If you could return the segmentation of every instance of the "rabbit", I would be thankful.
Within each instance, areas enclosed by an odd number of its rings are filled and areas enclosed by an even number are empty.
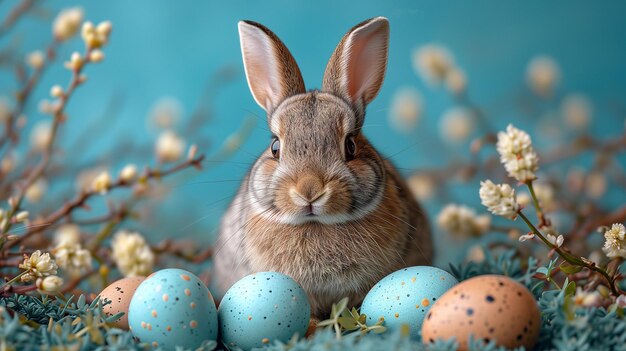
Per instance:
[[[245,73],[253,99],[267,112],[267,122],[272,135],[270,143],[251,167],[222,220],[215,250],[213,278],[220,295],[243,276],[260,271],[276,271],[290,276],[302,286],[310,299],[312,317],[321,318],[329,315],[333,303],[347,296],[351,306],[359,305],[369,290],[383,277],[404,267],[431,264],[433,249],[429,224],[423,211],[414,198],[405,182],[391,163],[379,154],[362,133],[366,105],[374,99],[381,87],[386,70],[389,35],[389,23],[385,17],[376,17],[355,25],[341,40],[327,64],[321,90],[306,91],[303,79],[294,58],[278,37],[263,25],[250,21],[240,21],[238,26]]]

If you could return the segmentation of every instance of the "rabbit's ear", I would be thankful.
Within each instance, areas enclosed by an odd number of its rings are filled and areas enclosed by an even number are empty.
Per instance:
[[[330,59],[326,68],[323,80],[323,90],[331,92],[345,98],[356,106],[362,108],[375,98],[383,82],[387,61],[389,37],[389,24],[387,19],[383,17],[377,17],[365,21],[353,27],[341,40]]]
[[[243,62],[248,84],[255,101],[267,112],[271,113],[278,105],[282,101],[288,97],[305,92],[305,85],[299,69],[292,55],[276,35],[261,24],[250,21],[240,21],[238,25]]]

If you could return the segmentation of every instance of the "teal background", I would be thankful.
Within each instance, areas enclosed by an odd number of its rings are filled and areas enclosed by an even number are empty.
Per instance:
[[[308,88],[319,88],[326,63],[339,40],[351,26],[369,17],[387,16],[391,24],[391,43],[386,81],[378,97],[369,107],[364,131],[383,154],[389,155],[406,175],[413,169],[435,168],[468,154],[468,144],[452,145],[444,143],[438,133],[439,117],[455,101],[443,89],[431,89],[413,71],[410,52],[420,45],[436,42],[448,47],[468,76],[470,99],[481,106],[494,127],[500,130],[511,122],[529,131],[539,147],[553,145],[560,141],[543,136],[539,121],[549,117],[556,112],[564,93],[582,92],[592,99],[594,118],[589,131],[596,136],[610,136],[623,131],[626,106],[626,3],[621,1],[351,1],[143,1],[46,1],[41,4],[53,14],[63,7],[79,5],[85,9],[86,19],[94,21],[111,20],[114,28],[110,43],[105,49],[106,61],[88,68],[89,82],[77,92],[68,109],[70,119],[65,127],[60,144],[69,145],[101,117],[113,96],[121,96],[123,101],[118,118],[77,150],[68,150],[69,162],[82,162],[103,153],[124,139],[151,144],[158,133],[146,127],[146,117],[154,102],[163,96],[173,96],[182,102],[187,118],[201,98],[207,79],[222,67],[233,67],[237,77],[213,96],[214,117],[199,130],[200,140],[187,140],[218,145],[251,114],[259,116],[253,135],[230,160],[200,173],[173,189],[173,194],[154,217],[142,225],[133,224],[151,239],[188,236],[203,242],[208,241],[247,167],[267,145],[269,136],[263,124],[263,111],[254,102],[247,87],[241,62],[237,28],[237,20],[251,19],[265,24],[285,42],[299,64]],[[408,135],[397,134],[387,122],[388,107],[394,92],[402,86],[413,86],[420,91],[425,102],[425,113],[416,130]],[[525,83],[525,69],[530,59],[539,54],[550,55],[560,64],[562,78],[555,99],[547,102],[533,97]],[[50,22],[28,17],[18,25],[8,37],[19,36],[19,55],[44,46],[50,39]],[[451,184],[446,198],[436,199],[426,205],[433,217],[444,202],[453,201],[473,204],[479,211],[476,180],[464,185]],[[36,101],[47,96],[50,85],[67,82],[69,73],[58,65],[46,73],[27,111],[31,122],[49,118],[37,113]],[[2,66],[0,70],[0,94],[7,95],[15,88],[13,72]],[[611,188],[602,201],[607,206],[624,202],[624,188]],[[127,162],[154,163],[152,159],[131,160],[121,153],[110,169],[117,170]],[[75,40],[61,50],[60,58],[67,58],[72,51],[82,49],[81,40]],[[573,162],[566,162],[554,167],[566,169],[575,163],[584,168],[589,166],[589,156]],[[4,17],[16,1],[1,1],[0,17]],[[0,48],[12,42],[6,37],[0,40]],[[438,241],[451,240],[439,232]],[[530,100],[531,109],[521,109]]]

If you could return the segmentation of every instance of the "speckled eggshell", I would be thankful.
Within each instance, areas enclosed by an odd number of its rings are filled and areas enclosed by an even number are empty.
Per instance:
[[[245,277],[233,285],[226,293],[220,303],[218,312],[220,331],[220,338],[225,345],[229,347],[235,346],[245,350],[257,347],[261,347],[276,340],[287,342],[296,333],[303,338],[307,330],[310,318],[310,305],[305,291],[291,277],[275,272],[260,272]]]
[[[508,277],[496,275],[484,275],[469,279],[459,284],[443,295],[431,309],[424,322],[422,332],[423,343],[429,343],[439,339],[448,339],[455,337],[460,346],[459,350],[468,350],[468,344],[469,336],[489,342],[495,340],[496,344],[508,348],[518,348],[523,346],[530,351],[538,339],[540,324],[540,313],[536,301],[530,292],[522,285]]]
[[[128,318],[128,311],[131,300],[138,286],[144,281],[145,277],[127,277],[116,281],[108,286],[100,293],[99,297],[102,302],[110,302],[103,306],[103,310],[107,316],[112,316],[121,312],[125,314],[114,322],[113,323],[114,326],[121,329],[127,330],[129,329]]]
[[[458,282],[450,273],[438,268],[427,266],[416,266],[403,269],[390,274],[377,283],[366,296],[362,304],[360,312],[367,315],[367,325],[373,325],[382,317],[385,321],[384,326],[391,331],[397,330],[403,325],[408,325],[411,337],[415,340],[419,338],[422,322],[431,305],[443,294]]]
[[[144,282],[139,285],[131,301],[129,309],[129,324],[133,335],[142,341],[165,350],[173,350],[177,346],[193,349],[197,348],[204,340],[216,340],[218,331],[217,316],[217,311],[212,295],[202,281],[192,273],[179,269],[165,269],[156,272],[146,278]]]

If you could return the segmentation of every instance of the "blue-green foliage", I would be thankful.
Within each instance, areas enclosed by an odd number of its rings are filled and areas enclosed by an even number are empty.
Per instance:
[[[536,273],[546,273],[552,269],[553,263],[545,267],[537,267],[537,261],[533,258],[523,261],[516,258],[513,250],[496,257],[487,253],[484,261],[480,263],[471,263],[450,267],[453,274],[461,281],[482,274],[502,274],[512,277],[527,286],[537,297],[542,316],[542,328],[536,350],[626,350],[626,323],[623,310],[607,310],[603,308],[585,308],[574,305],[575,283],[565,283],[562,289],[543,291],[544,283],[531,277]],[[0,344],[18,350],[49,349],[55,346],[73,346],[80,350],[149,350],[148,345],[137,344],[129,332],[110,327],[110,322],[119,316],[108,317],[102,311],[102,306],[97,300],[88,305],[82,296],[74,302],[62,303],[55,299],[13,295],[0,299]],[[334,332],[322,329],[309,339],[295,339],[288,343],[277,342],[264,348],[273,351],[292,350],[296,351],[371,350],[389,349],[407,351],[451,351],[457,349],[455,340],[439,341],[430,345],[423,345],[417,341],[412,341],[400,333],[368,334],[352,333],[337,339]],[[492,342],[486,345],[480,340],[470,340],[471,351],[504,351]],[[215,341],[207,341],[197,349],[205,351],[221,348]]]

